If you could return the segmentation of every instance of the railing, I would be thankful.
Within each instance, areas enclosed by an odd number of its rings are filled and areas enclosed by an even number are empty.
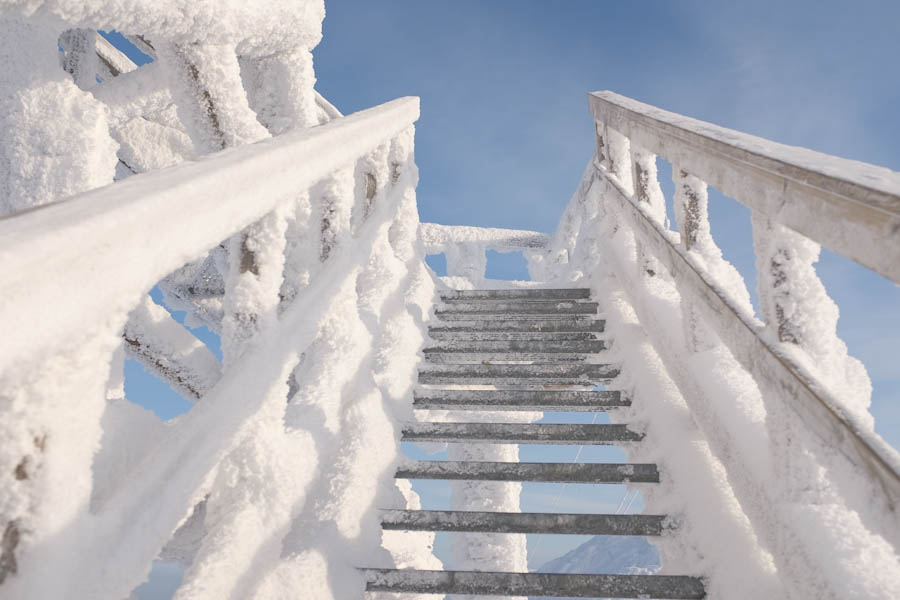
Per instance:
[[[772,556],[786,594],[792,597],[891,597],[900,585],[895,553],[900,546],[900,456],[872,431],[872,420],[867,411],[869,383],[861,363],[850,357],[835,332],[837,312],[813,269],[819,243],[900,282],[900,173],[785,146],[677,115],[605,91],[590,94],[590,109],[596,120],[597,150],[542,262],[548,279],[576,271],[590,277],[597,292],[607,294],[611,321],[625,327],[629,312],[611,290],[621,288],[681,396],[727,479],[756,539]],[[707,181],[752,209],[762,323],[755,318],[742,277],[722,257],[711,233],[707,209]],[[656,155],[671,161],[675,188],[674,205],[679,235],[665,226],[665,200],[657,180]],[[677,455],[662,460],[678,464]],[[694,520],[711,518],[695,512]]]
[[[184,546],[190,527],[207,534],[188,551],[195,556],[178,597],[188,597],[199,585],[215,597],[250,597],[255,591],[278,589],[282,562],[302,558],[316,535],[290,536],[295,519],[331,525],[328,555],[309,568],[363,590],[357,535],[380,535],[373,504],[376,495],[392,505],[403,499],[378,485],[393,469],[394,415],[413,382],[416,352],[394,350],[421,342],[421,320],[431,302],[431,285],[417,239],[412,123],[418,118],[418,99],[402,99],[318,126],[220,152],[201,161],[187,162],[0,219],[0,331],[0,416],[2,449],[0,592],[10,598],[123,598],[143,579],[162,548]],[[220,374],[204,348],[144,296],[162,278],[172,290],[189,281],[208,255],[219,262],[221,295],[216,298],[225,361]],[[176,421],[164,424],[123,400],[121,386],[123,346],[136,356],[147,355],[196,405]],[[193,298],[196,318],[208,297],[199,292]]]
[[[440,225],[433,223],[422,223],[420,227],[420,235],[424,244],[426,254],[445,254],[448,276],[461,278],[458,285],[482,286],[486,283],[485,272],[487,263],[486,250],[494,250],[500,252],[522,252],[529,263],[542,255],[549,242],[547,235],[531,231],[496,228]]]

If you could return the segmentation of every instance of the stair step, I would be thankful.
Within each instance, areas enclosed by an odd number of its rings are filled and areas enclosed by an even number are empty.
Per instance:
[[[527,361],[540,362],[583,361],[591,354],[595,354],[605,349],[605,342],[601,340],[581,341],[529,341],[505,340],[503,341],[459,341],[445,342],[435,346],[425,348],[422,353],[430,362],[439,363],[497,361]]]
[[[494,311],[470,311],[464,312],[441,310],[435,310],[434,315],[438,320],[447,322],[481,320],[490,321],[532,321],[589,320],[596,313],[572,312],[516,312]]]
[[[510,364],[450,364],[427,366],[419,370],[419,382],[423,384],[458,384],[483,385],[487,384],[508,385],[598,385],[605,384],[618,375],[619,369],[610,365],[577,363],[573,364],[530,364],[526,365]]]
[[[656,464],[577,463],[538,463],[516,462],[462,461],[412,461],[398,467],[395,478],[407,479],[458,480],[520,482],[603,484],[640,483],[659,483],[659,473]]]
[[[443,308],[436,310],[436,314],[459,313],[531,314],[549,314],[553,315],[562,314],[592,315],[597,313],[599,305],[595,302],[586,302],[563,300],[553,301],[527,301],[523,302],[495,301],[465,302],[456,302],[446,303]]]
[[[598,353],[606,349],[604,340],[576,341],[539,341],[503,340],[501,341],[461,341],[447,342],[434,346],[425,348],[423,351],[426,356],[431,353],[487,353],[494,352],[517,353],[543,353],[547,354],[556,353],[580,354]]]
[[[564,353],[560,352],[548,353],[535,352],[531,353],[515,352],[474,352],[470,353],[456,352],[443,353],[435,352],[424,355],[430,363],[439,364],[492,363],[569,363],[585,361],[590,355],[581,353]]]
[[[517,443],[566,445],[578,445],[589,444],[594,445],[617,444],[629,442],[637,442],[643,439],[643,434],[629,429],[625,424],[575,424],[467,423],[426,422],[407,424],[403,427],[401,441],[416,442],[427,441],[450,442]]]
[[[540,411],[577,412],[597,412],[631,406],[631,400],[622,397],[620,391],[569,391],[561,390],[535,391],[513,390],[422,390],[414,392],[413,409],[467,410]]]
[[[568,534],[591,535],[656,536],[662,535],[666,516],[652,515],[545,513],[521,513],[457,511],[401,510],[387,510],[382,515],[382,527],[389,530],[502,533]]]
[[[442,301],[463,301],[475,299],[537,299],[585,299],[590,297],[590,290],[585,288],[548,289],[544,288],[527,288],[525,289],[466,290],[456,290],[441,292],[440,297]]]
[[[365,569],[367,591],[405,593],[566,597],[621,598],[644,598],[689,600],[705,598],[703,581],[697,577],[666,575],[561,574],[539,573],[516,573],[469,571],[432,571],[408,569]]]
[[[458,322],[449,321],[444,325],[429,328],[429,333],[458,332],[499,332],[510,331],[533,332],[603,332],[605,327],[605,321],[601,319],[570,317],[550,320],[542,319],[531,319],[507,320],[502,318],[486,319],[480,318]]]
[[[432,329],[429,334],[433,340],[441,342],[454,342],[458,343],[475,342],[507,342],[518,341],[547,342],[551,341],[560,342],[574,342],[597,341],[597,336],[595,332],[562,332],[540,331],[454,331],[438,330]]]

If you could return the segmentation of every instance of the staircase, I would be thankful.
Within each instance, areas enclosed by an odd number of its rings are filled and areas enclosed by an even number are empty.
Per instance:
[[[442,295],[443,307],[434,312],[440,323],[429,330],[435,345],[424,350],[427,363],[419,372],[420,389],[414,397],[414,408],[421,410],[599,412],[630,406],[630,400],[618,391],[594,389],[609,383],[618,375],[617,367],[589,360],[605,349],[605,341],[596,338],[604,327],[588,289],[455,290]],[[409,569],[366,569],[368,592],[564,597],[692,599],[705,597],[704,584],[698,577],[662,575],[566,574],[471,571],[433,571]],[[477,511],[389,510],[382,514],[382,528],[388,530],[472,533],[660,536],[671,533],[665,515],[640,515],[482,512]],[[398,468],[396,478],[513,482],[548,482],[590,484],[659,483],[659,473],[655,464],[601,464],[458,461],[413,461]],[[402,441],[424,442],[510,444],[639,444],[644,435],[620,424],[572,424],[412,422],[403,427]]]

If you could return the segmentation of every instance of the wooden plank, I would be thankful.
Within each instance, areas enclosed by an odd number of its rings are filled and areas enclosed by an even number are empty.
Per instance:
[[[388,530],[464,532],[564,534],[589,535],[662,536],[666,516],[660,515],[628,514],[528,513],[516,513],[469,511],[386,510],[381,515],[382,528]]]
[[[492,443],[575,445],[604,445],[637,442],[643,439],[643,433],[634,431],[621,424],[556,424],[480,423],[424,422],[403,425],[401,441],[477,442]]]
[[[367,591],[404,593],[498,595],[508,596],[580,597],[603,598],[648,598],[689,600],[706,598],[702,580],[696,577],[668,575],[561,574],[539,573],[512,573],[473,571],[424,571],[409,569],[366,569]]]
[[[596,484],[659,483],[659,473],[656,464],[574,463],[536,463],[514,462],[464,461],[412,461],[397,468],[395,477],[407,479],[497,481]]]

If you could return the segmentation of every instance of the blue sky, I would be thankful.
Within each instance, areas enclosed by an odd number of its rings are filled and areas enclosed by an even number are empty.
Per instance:
[[[586,92],[604,88],[674,111],[774,140],[900,170],[900,62],[900,2],[731,2],[612,2],[569,0],[562,2],[514,0],[436,2],[420,1],[369,2],[347,0],[327,3],[323,40],[315,52],[319,91],[343,111],[351,112],[403,95],[420,95],[423,113],[417,126],[416,159],[420,170],[419,207],[423,221],[507,227],[552,231],[593,150],[592,124],[586,108]],[[842,310],[839,331],[854,355],[865,361],[875,386],[873,405],[878,430],[895,446],[900,446],[900,288],[825,250],[817,270]],[[755,272],[748,212],[731,199],[713,194],[711,210],[713,232],[725,254],[744,275],[755,295]],[[672,185],[661,172],[664,189]]]
[[[346,114],[404,95],[421,96],[422,116],[417,126],[416,159],[420,170],[419,207],[423,221],[552,231],[594,148],[586,95],[589,90],[608,89],[666,109],[783,142],[900,170],[900,72],[900,3],[893,1],[810,1],[733,3],[688,1],[617,2],[594,0],[393,1],[327,0],[323,42],[314,51],[319,91]],[[900,288],[827,251],[817,270],[843,312],[838,329],[854,355],[865,361],[875,386],[872,411],[876,416],[876,429],[897,448],[900,442]],[[753,292],[755,281],[748,212],[732,200],[714,194],[710,208],[714,235],[728,258],[739,268]],[[516,262],[491,261],[495,274],[515,273]],[[131,366],[131,386],[139,386],[140,367]]]

